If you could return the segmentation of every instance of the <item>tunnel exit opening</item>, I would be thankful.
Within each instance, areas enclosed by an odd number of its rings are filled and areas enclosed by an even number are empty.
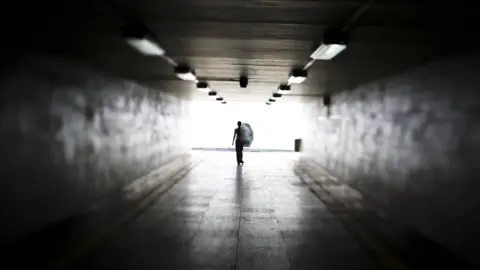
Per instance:
[[[301,113],[301,104],[297,103],[277,103],[273,106],[267,106],[262,102],[229,102],[228,105],[223,105],[209,101],[192,101],[190,105],[191,124],[190,131],[190,141],[193,148],[225,149],[223,150],[233,149],[232,142],[233,133],[236,126],[237,121],[250,124],[254,131],[254,140],[250,148],[253,151],[295,151],[295,140],[300,139],[305,126],[302,120]]]

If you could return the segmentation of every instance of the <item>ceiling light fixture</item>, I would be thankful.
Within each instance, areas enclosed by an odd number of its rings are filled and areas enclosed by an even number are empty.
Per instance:
[[[285,94],[289,93],[291,89],[290,85],[283,84],[279,86],[277,93],[281,94]]]
[[[240,87],[242,88],[246,88],[248,84],[248,77],[245,76],[241,76],[239,80]]]
[[[324,34],[322,44],[312,53],[310,57],[315,60],[330,60],[346,49],[347,45],[347,37],[346,33],[340,30],[334,29],[328,29]]]
[[[328,107],[332,105],[331,95],[329,94],[325,94],[323,97],[323,102],[324,106]]]
[[[227,101],[222,101],[221,104],[227,104]]]
[[[216,100],[219,101],[223,101],[224,100],[223,97],[217,97]]]
[[[208,95],[211,96],[216,96],[217,94],[217,92],[215,91],[212,91],[208,92]]]
[[[198,82],[197,85],[197,90],[201,92],[209,93],[211,90],[211,89],[208,84],[207,82]]]
[[[264,103],[267,105],[271,105],[271,103],[269,102]]]
[[[272,102],[276,102],[276,100],[272,98],[271,98],[267,101]]]
[[[273,93],[272,97],[273,95],[273,98],[277,99],[282,97],[282,94],[278,93]]]
[[[123,30],[123,37],[127,44],[139,52],[145,55],[152,56],[161,56],[165,54],[165,50],[158,45],[154,40],[153,36],[145,27],[141,26],[134,27],[130,27]]]
[[[185,66],[179,66],[175,68],[175,72],[178,78],[189,81],[195,81],[196,79],[196,77],[193,71],[189,68]]]
[[[287,84],[299,84],[303,82],[307,77],[307,72],[306,70],[296,69],[297,70],[293,70],[287,82],[289,83]]]

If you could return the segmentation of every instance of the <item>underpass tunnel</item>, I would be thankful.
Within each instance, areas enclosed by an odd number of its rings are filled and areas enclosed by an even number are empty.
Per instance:
[[[205,0],[166,1],[20,1],[4,7],[0,22],[3,35],[0,69],[0,150],[0,243],[3,262],[43,269],[421,269],[479,269],[476,245],[480,241],[478,208],[479,168],[480,54],[476,34],[477,16],[475,6],[429,1],[309,1],[279,0],[263,1]],[[237,166],[233,136],[239,120],[253,128],[253,143],[243,149],[244,164]]]

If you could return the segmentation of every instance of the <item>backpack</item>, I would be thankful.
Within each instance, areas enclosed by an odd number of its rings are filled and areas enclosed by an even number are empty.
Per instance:
[[[243,123],[241,127],[240,126],[239,134],[243,144],[244,144],[245,147],[250,147],[253,141],[253,130],[249,124],[247,123]]]

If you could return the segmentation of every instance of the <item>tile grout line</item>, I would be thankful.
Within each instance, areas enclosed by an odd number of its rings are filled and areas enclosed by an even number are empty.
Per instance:
[[[276,222],[277,220],[277,226],[278,224],[279,231],[283,246],[285,247],[285,254],[289,264],[289,269],[292,269],[292,266],[293,264],[290,257],[288,255],[287,249],[286,247],[285,240],[284,236],[282,232],[281,225],[279,221],[278,216],[276,212],[276,209],[274,209],[275,217]],[[275,196],[271,193],[270,195],[274,198]]]
[[[172,184],[161,190],[154,190],[142,199],[135,205],[128,209],[121,215],[117,217],[108,224],[94,232],[72,249],[67,251],[66,255],[61,256],[60,258],[56,258],[48,268],[51,269],[71,269],[77,261],[81,260],[83,256],[94,249],[113,233],[135,217],[140,215],[163,195],[174,187],[179,182],[185,179],[197,166],[203,162],[203,160],[192,163],[185,170],[183,175],[181,170],[171,177],[171,179],[175,179]]]
[[[276,219],[279,226],[280,233],[282,241],[282,242],[284,245],[286,247],[284,235],[282,232],[277,214],[275,214],[275,219]],[[285,250],[286,256],[289,263],[289,269],[293,269],[294,260],[288,256],[288,253],[286,248]],[[299,188],[294,186],[287,180],[288,185],[287,185],[290,192],[294,192],[294,190],[299,190]],[[294,176],[297,180],[301,180],[297,175],[293,174],[293,178]],[[306,247],[302,247],[303,250]],[[320,199],[319,201],[321,202]],[[292,169],[293,171],[293,168]]]
[[[193,242],[193,241],[199,232],[200,230],[201,225],[202,225],[204,220],[205,220],[206,213],[208,212],[208,210],[210,207],[211,202],[215,196],[216,196],[219,191],[218,187],[215,193],[212,197],[212,200],[211,200],[207,209],[207,210],[200,220],[199,222],[199,226],[196,231],[191,238],[191,240],[189,246],[190,247],[192,246]],[[204,162],[205,162],[205,159],[201,160]]]
[[[316,189],[310,187],[311,191],[318,199],[322,201],[329,210],[342,224],[345,229],[350,232],[351,236],[368,252],[385,268],[395,270],[405,270],[409,269],[402,259],[396,256],[387,248],[367,231],[363,228],[361,224],[358,224],[358,220],[354,214],[352,216],[353,220],[357,222],[353,227],[347,219],[331,207],[335,204],[339,204],[346,209],[344,204],[334,197],[331,197],[331,193],[327,190],[326,191],[321,183],[318,187],[326,192],[333,200],[333,202],[329,202],[325,197],[318,193]],[[319,182],[307,172],[300,169],[299,172],[317,184]],[[311,185],[307,182],[309,186]]]
[[[241,181],[242,179],[242,187],[240,197],[240,203],[239,212],[240,210],[239,216],[237,234],[237,239],[236,252],[234,265],[234,269],[236,270],[238,266],[237,265],[239,253],[240,235],[240,230],[242,215],[243,195],[244,191],[243,186],[243,179],[244,181],[243,174],[242,174]],[[243,169],[242,168],[242,173],[243,173]]]
[[[199,222],[200,225],[199,226],[193,236],[194,237],[191,237],[192,240],[190,241],[193,241],[199,232],[200,230],[200,228],[203,223],[203,222],[205,219],[206,213],[207,213],[209,208],[210,208],[211,201],[210,201],[209,205],[206,212],[205,211],[205,214],[204,214]],[[219,191],[218,188],[217,190],[212,198],[212,200]],[[193,243],[190,243],[190,247],[192,244]]]

